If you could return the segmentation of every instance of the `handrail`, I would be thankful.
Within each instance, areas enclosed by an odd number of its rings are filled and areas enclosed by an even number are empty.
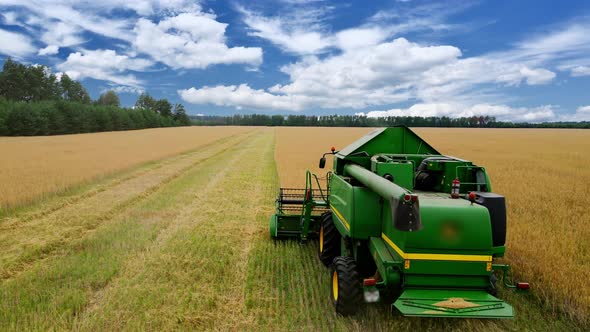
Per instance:
[[[320,183],[319,179],[316,174],[312,173],[310,172],[312,171],[307,170],[306,173],[306,193],[308,190],[313,190],[313,180],[315,180],[317,187],[320,192],[321,198],[325,201],[327,201],[326,197]]]
[[[481,186],[487,186],[487,184],[484,178],[484,182],[465,182],[461,181],[460,177],[459,176],[459,169],[465,168],[470,169],[476,169],[479,171],[483,171],[484,175],[485,174],[485,168],[483,167],[472,165],[464,165],[462,166],[458,166],[455,168],[456,178],[460,180],[461,185],[476,185],[479,192]],[[477,181],[477,177],[476,180]]]
[[[310,200],[313,202],[313,183],[314,179],[322,199],[325,203],[328,203],[327,191],[325,195],[320,182],[320,180],[317,175],[308,170],[306,172],[306,183],[303,202],[301,211],[301,215],[304,216],[306,211],[306,206]],[[329,178],[332,172],[327,172],[327,187],[329,187]],[[309,197],[307,196],[309,192]]]

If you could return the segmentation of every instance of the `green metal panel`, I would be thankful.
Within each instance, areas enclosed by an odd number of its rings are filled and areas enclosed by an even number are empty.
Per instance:
[[[375,129],[338,152],[338,155],[345,157],[359,152],[364,151],[372,155],[378,153],[394,153],[401,154],[406,153],[440,155],[438,151],[407,127],[403,126],[395,127]]]
[[[388,174],[393,177],[393,182],[398,185],[408,190],[412,190],[414,185],[414,173],[413,164],[410,162],[393,162],[389,163],[372,163],[372,171],[381,176]]]
[[[464,199],[453,199],[446,195],[439,195],[419,194],[421,216],[424,227],[421,231],[405,234],[405,247],[408,252],[432,252],[432,249],[440,250],[444,253],[456,253],[457,250],[464,254],[484,254],[491,255],[492,242],[490,218],[488,210],[481,205],[473,204]]]
[[[277,216],[278,215],[274,214],[272,216],[271,214],[269,225],[270,223],[270,228],[269,226],[270,231],[270,235],[272,238],[276,238],[277,236]]]
[[[392,212],[391,210],[385,203],[381,209],[382,221],[382,235],[384,235],[392,241],[403,251],[405,251],[405,247],[406,237],[408,234],[408,232],[401,232],[394,228],[393,223]],[[404,260],[395,250],[391,249],[392,255],[398,260]],[[423,230],[419,231],[422,232]],[[389,249],[390,248],[388,244]]]
[[[410,260],[410,264],[409,269],[404,270],[405,273],[414,274],[443,275],[447,275],[456,274],[470,276],[484,276],[489,277],[491,272],[487,270],[487,262],[474,261],[448,261],[440,260],[442,261],[428,260]]]
[[[483,291],[422,289],[406,289],[393,305],[405,316],[431,317],[481,318],[513,318],[514,314],[511,306]]]
[[[452,288],[477,289],[484,290],[489,286],[489,277],[463,275],[455,271],[449,270],[449,274],[445,275],[412,274],[404,272],[404,287],[429,287]],[[410,266],[415,265],[416,261],[411,261]],[[428,263],[438,263],[434,261],[429,261]],[[436,264],[432,264],[432,270]]]
[[[335,224],[340,233],[347,236],[350,236],[350,226],[349,221],[352,220],[354,203],[353,187],[339,176],[335,175],[331,177],[330,184],[330,207],[332,210],[335,217]]]
[[[367,239],[370,237],[380,237],[381,233],[381,228],[380,203],[379,196],[369,189],[360,187],[352,187],[353,193],[353,200],[354,204],[353,209],[353,218],[349,220],[351,237],[358,239]]]
[[[505,251],[505,246],[497,246],[492,248],[492,253],[494,257],[504,257]]]
[[[475,255],[491,255],[492,242],[491,237],[491,226],[488,212],[486,208],[463,199],[454,199],[448,198],[448,194],[413,192],[418,194],[420,203],[420,212],[422,220],[423,229],[417,232],[401,232],[394,229],[390,209],[386,207],[382,209],[383,233],[403,251],[410,253],[468,254]]]
[[[404,257],[389,244],[393,257],[399,260],[404,260],[404,284],[410,286],[435,287],[464,287],[485,289],[488,285],[491,271],[487,271],[487,261],[479,261],[492,255],[491,229],[488,210],[478,205],[472,205],[468,200],[447,198],[447,194],[434,194],[418,193],[420,201],[420,208],[423,226],[423,230],[416,232],[401,232],[395,229],[388,209],[383,209],[383,235],[405,255],[420,254],[428,255],[418,259]],[[409,268],[405,268],[405,258],[408,260]],[[452,255],[454,260],[447,260],[447,255]],[[433,255],[434,259],[426,259]]]
[[[276,230],[277,236],[290,236],[299,237],[300,231],[301,215],[276,215]]]
[[[393,258],[395,257],[382,239],[375,237],[371,237],[368,244],[370,253],[374,260],[380,274],[386,286],[396,288],[400,286],[401,282],[401,275],[400,271],[403,263],[403,261],[398,258]]]
[[[271,236],[274,232],[275,237],[300,237],[302,232],[301,225],[302,215],[282,215],[276,214],[271,217],[270,224],[270,228]],[[310,218],[309,233],[314,235],[319,232],[320,216],[311,216]]]
[[[370,170],[370,157],[376,154],[382,153],[397,154],[413,154],[440,155],[440,153],[408,128],[404,126],[396,127],[376,129],[338,152],[334,159],[334,170],[336,174],[342,174],[344,165],[348,162],[354,162]]]

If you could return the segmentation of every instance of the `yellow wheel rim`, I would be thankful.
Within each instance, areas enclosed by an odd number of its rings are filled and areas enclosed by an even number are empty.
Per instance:
[[[323,226],[320,227],[319,240],[319,250],[321,254],[323,251]]]
[[[333,290],[332,288],[333,293],[333,297],[336,302],[338,299],[338,276],[336,271],[334,271],[333,274],[333,278],[332,282]]]

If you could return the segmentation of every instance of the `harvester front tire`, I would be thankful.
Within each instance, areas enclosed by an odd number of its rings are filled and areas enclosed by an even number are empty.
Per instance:
[[[331,267],[331,299],[337,313],[338,313],[344,316],[354,315],[357,311],[363,302],[361,279],[357,271],[356,264],[352,257],[339,256],[335,258]]]
[[[332,214],[331,212],[327,212],[322,215],[321,220],[319,238],[318,255],[321,262],[327,267],[331,265],[335,257],[339,256],[341,253],[341,235],[334,224]]]

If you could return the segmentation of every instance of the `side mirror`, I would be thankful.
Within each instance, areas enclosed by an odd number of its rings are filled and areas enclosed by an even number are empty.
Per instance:
[[[323,169],[325,166],[326,162],[326,158],[324,157],[322,157],[319,162],[319,168]]]

